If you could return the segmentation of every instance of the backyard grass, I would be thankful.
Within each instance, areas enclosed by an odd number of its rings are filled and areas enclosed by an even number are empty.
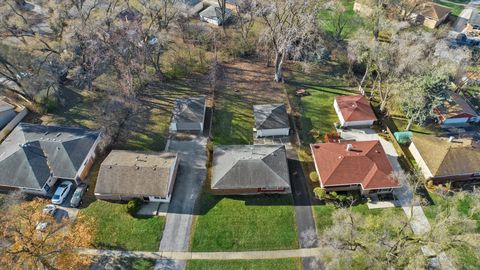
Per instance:
[[[215,95],[215,104],[213,118],[213,143],[218,145],[227,144],[253,144],[253,130],[254,126],[253,105],[259,104],[280,103],[284,103],[286,99],[282,85],[274,82],[272,68],[266,68],[263,63],[243,60],[232,63],[227,63],[222,66],[222,70],[223,76]]]
[[[436,124],[433,123],[422,126],[414,123],[409,130],[414,133],[429,134],[433,135],[438,134],[441,132],[441,128]],[[390,117],[393,121],[398,131],[405,131],[408,124],[408,120],[404,117],[399,115],[391,115],[391,117]]]
[[[260,250],[293,249],[298,248],[297,233],[295,221],[295,213],[291,196],[287,195],[230,196],[229,197],[217,196],[204,192],[199,202],[198,214],[191,242],[191,251],[235,251]]]
[[[188,270],[274,270],[301,270],[301,258],[287,258],[289,259],[261,260],[230,260],[226,261],[214,260],[188,260],[186,268]]]
[[[342,39],[351,36],[361,25],[361,18],[354,12],[353,8],[355,0],[341,0],[341,1],[346,11],[342,14],[343,18],[347,23],[346,23],[342,32]],[[321,26],[325,32],[332,34],[336,34],[335,31],[335,27],[337,23],[337,17],[327,10],[322,9],[318,15],[321,23]]]
[[[464,5],[460,5],[465,3],[462,3],[466,1],[467,0],[450,0],[449,2],[440,0],[433,0],[433,2],[446,6],[452,9],[452,15],[458,16],[465,7]],[[460,4],[450,3],[453,2],[459,3]],[[468,0],[467,3],[469,2]]]
[[[324,134],[335,131],[334,123],[339,122],[333,106],[335,96],[354,94],[356,90],[348,84],[344,79],[337,75],[331,69],[316,69],[308,74],[300,71],[298,67],[296,67],[288,73],[292,80],[288,81],[287,88],[296,110],[300,115],[300,134],[303,144],[313,143],[314,141],[309,132],[313,129],[319,131],[322,139]],[[294,96],[296,90],[302,88],[309,92],[311,95],[299,98]]]
[[[97,200],[89,205],[87,208],[81,210],[79,214],[79,221],[83,218],[93,218],[96,229],[94,244],[96,248],[116,249],[123,250],[154,251],[158,251],[159,246],[165,221],[165,217],[132,217],[127,211],[127,204],[112,203],[100,200]]]

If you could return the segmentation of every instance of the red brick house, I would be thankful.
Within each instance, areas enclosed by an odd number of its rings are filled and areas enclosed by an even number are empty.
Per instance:
[[[392,177],[393,169],[381,144],[379,141],[349,141],[337,143],[326,143],[312,144],[311,149],[316,170],[319,176],[320,186],[328,191],[345,191],[358,190],[364,195],[378,193],[390,193],[396,188],[400,187],[399,182]]]

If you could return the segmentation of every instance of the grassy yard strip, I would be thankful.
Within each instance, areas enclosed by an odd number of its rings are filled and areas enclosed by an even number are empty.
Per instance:
[[[291,196],[287,195],[232,196],[227,197],[217,196],[204,192],[199,202],[199,211],[196,222],[191,245],[191,251],[233,251],[266,250],[293,249],[298,248],[297,233],[295,221],[295,213]]]
[[[218,145],[239,144],[249,144],[253,143],[253,129],[254,125],[253,110],[253,105],[245,101],[241,95],[232,94],[230,95],[223,95],[221,99],[216,104],[213,121],[213,142]]]
[[[132,217],[127,211],[126,204],[112,203],[100,200],[97,200],[81,211],[79,217],[80,221],[82,217],[92,218],[96,226],[95,244],[97,248],[117,249],[122,250],[153,251],[158,251],[159,244],[164,226],[166,218],[157,216],[153,217]]]
[[[230,260],[226,261],[218,260],[191,260],[187,262],[186,270],[190,270],[254,270],[298,270],[302,269],[301,266],[301,258],[287,258],[289,259],[247,260]]]
[[[354,94],[356,90],[349,86],[347,82],[341,78],[336,76],[329,70],[315,70],[307,74],[296,68],[291,73],[292,80],[288,82],[287,89],[292,98],[292,104],[300,114],[300,135],[303,142],[307,144],[314,142],[310,132],[313,129],[318,130],[321,135],[334,131],[334,123],[339,121],[333,106],[335,96]],[[311,95],[299,98],[294,96],[296,90],[302,88],[309,92]]]
[[[437,3],[444,6],[448,7],[452,9],[452,15],[458,16],[465,7],[464,5],[452,3],[453,2],[463,3],[463,0],[451,0],[447,2],[448,1],[437,0],[433,0],[433,2]]]

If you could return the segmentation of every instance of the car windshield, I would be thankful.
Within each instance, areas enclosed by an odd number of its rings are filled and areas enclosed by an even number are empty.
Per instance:
[[[80,196],[80,192],[78,191],[74,193],[73,197],[75,198],[79,198]]]
[[[53,199],[59,199],[60,197],[60,195],[56,194],[53,196]]]
[[[64,190],[65,189],[61,187],[57,189],[55,193],[55,195],[59,195],[63,193]]]

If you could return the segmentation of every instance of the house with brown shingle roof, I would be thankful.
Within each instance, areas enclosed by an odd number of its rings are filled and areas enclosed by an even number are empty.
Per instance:
[[[178,154],[174,153],[166,152],[157,153],[153,152],[142,152],[118,150],[113,150],[101,164],[96,184],[94,193],[97,198],[107,200],[118,200],[123,201],[137,198],[146,201],[165,202],[169,202],[172,194],[179,162]]]
[[[451,12],[451,9],[445,6],[433,2],[429,2],[420,6],[416,12],[412,16],[416,23],[422,24],[427,27],[432,29],[437,28],[441,23],[445,22]]]
[[[395,188],[399,188],[400,184],[393,176],[393,169],[381,144],[380,141],[348,141],[337,143],[327,143],[311,144],[311,150],[316,170],[319,176],[320,186],[328,191],[349,191],[358,190],[364,195],[370,194],[391,193]]]
[[[360,95],[356,95],[354,96],[336,96],[334,102],[334,107],[342,127],[350,127],[371,126],[377,119],[377,118],[371,107],[369,102],[364,96]]]
[[[453,92],[450,92],[448,97],[443,100],[442,104],[434,109],[434,113],[436,114],[440,124],[444,127],[452,126],[456,126],[469,125],[470,122],[476,122],[480,121],[479,115],[477,113],[464,98],[457,93]]]
[[[425,178],[432,180],[435,184],[439,184],[449,182],[459,182],[480,179],[480,141],[470,138],[441,137],[437,136],[420,134],[416,133],[412,138],[412,142],[409,147],[410,151],[421,170]]]

